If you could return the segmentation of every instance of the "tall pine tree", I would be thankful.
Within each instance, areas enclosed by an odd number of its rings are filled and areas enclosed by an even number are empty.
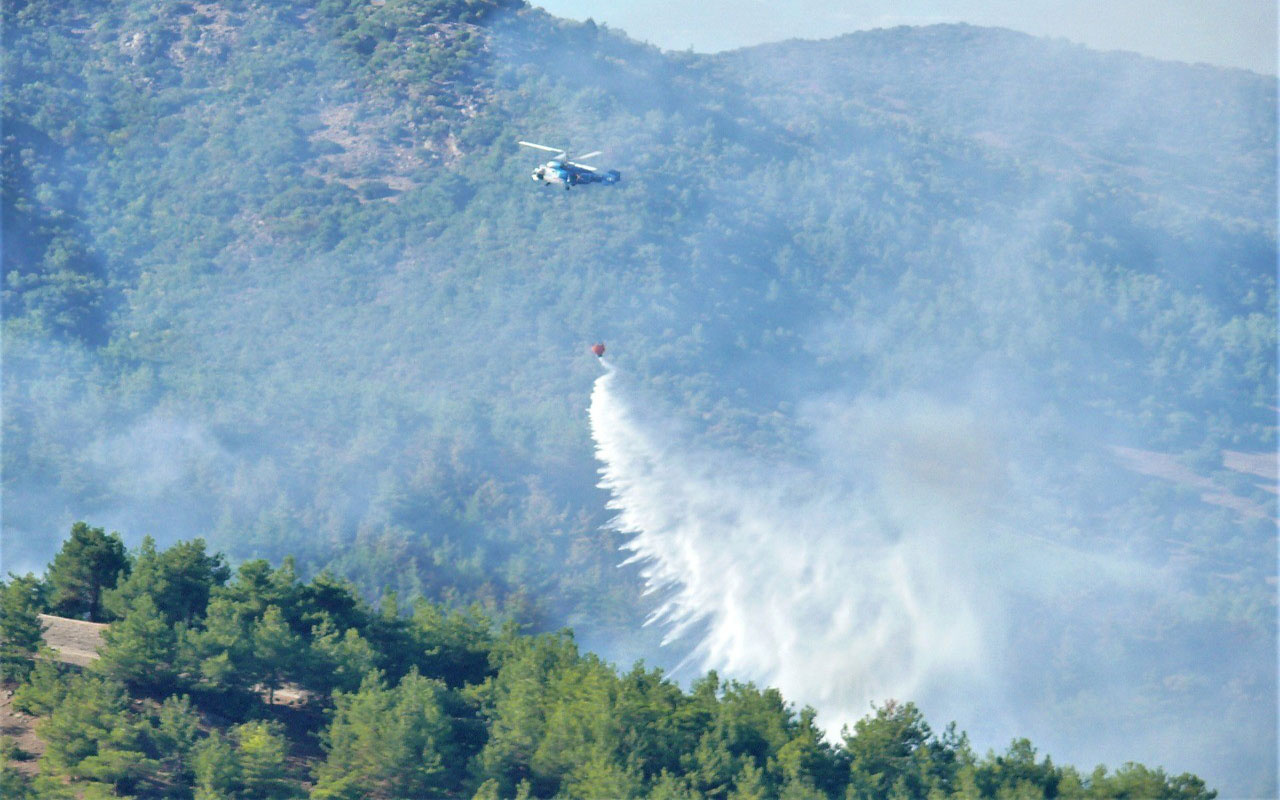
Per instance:
[[[103,528],[92,528],[83,522],[76,522],[71,529],[70,537],[56,555],[48,570],[47,578],[53,593],[51,600],[54,613],[75,618],[87,617],[90,621],[105,621],[102,605],[103,592],[115,587],[119,578],[129,574],[130,562],[123,542],[117,533],[106,534]]]

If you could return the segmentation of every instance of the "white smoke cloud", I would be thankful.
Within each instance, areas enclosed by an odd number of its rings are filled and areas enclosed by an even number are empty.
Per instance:
[[[126,497],[142,502],[159,499],[192,483],[209,473],[216,474],[230,473],[233,459],[216,440],[206,426],[176,417],[156,413],[144,417],[125,430],[106,434],[88,447],[90,462],[110,483],[110,496]]]
[[[810,457],[802,463],[778,464],[698,447],[692,435],[653,413],[624,376],[607,366],[592,393],[590,420],[616,529],[632,536],[627,545],[658,603],[650,622],[667,626],[667,640],[692,637],[697,666],[779,687],[789,700],[815,706],[831,734],[867,713],[870,703],[892,698],[915,700],[927,710],[971,718],[977,708],[1003,718],[991,728],[1025,732],[998,690],[1017,661],[1008,651],[1013,609],[1104,586],[1126,594],[1151,584],[1152,573],[1116,557],[1082,553],[1009,524],[1002,511],[1013,483],[1007,442],[992,422],[968,407],[947,405],[920,397],[812,403],[800,412],[814,433]]]

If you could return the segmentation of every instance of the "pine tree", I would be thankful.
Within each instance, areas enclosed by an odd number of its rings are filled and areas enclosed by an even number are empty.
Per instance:
[[[194,749],[193,763],[196,783],[195,800],[222,800],[233,796],[240,785],[241,775],[240,765],[232,746],[216,729],[208,737],[197,744]]]
[[[37,727],[37,732],[47,744],[41,765],[56,774],[108,783],[126,791],[143,775],[153,772],[156,764],[146,753],[144,735],[147,728],[129,709],[129,700],[122,684],[92,675],[72,679],[63,700]]]
[[[691,787],[687,779],[663,770],[649,788],[647,794],[648,800],[702,800],[703,795]]]
[[[91,666],[97,672],[136,687],[164,690],[172,688],[176,677],[177,637],[173,629],[157,609],[150,595],[143,594],[139,596],[123,618],[115,622],[103,631],[103,645],[99,659]]]
[[[221,554],[210,555],[205,552],[205,541],[199,538],[175,544],[163,551],[157,551],[154,540],[148,536],[143,541],[134,557],[130,574],[113,589],[104,593],[103,606],[116,618],[124,617],[142,595],[149,596],[169,624],[181,622],[189,624],[204,615],[212,590],[226,582],[231,574]]]
[[[491,671],[489,656],[493,641],[493,622],[477,607],[446,613],[440,606],[421,600],[415,603],[411,629],[424,655],[420,665],[424,674],[442,679],[451,687],[480,683]]]
[[[192,707],[189,696],[167,696],[155,717],[151,738],[162,759],[164,766],[176,784],[189,787],[194,779],[192,756],[199,737],[199,717]]]
[[[61,705],[68,690],[67,681],[63,673],[66,668],[52,659],[41,659],[36,662],[25,683],[17,688],[11,701],[15,709],[34,716],[45,716]]]
[[[763,770],[748,760],[734,780],[734,787],[728,796],[728,800],[766,800],[770,795],[766,784]]]
[[[0,764],[0,796],[8,800],[35,800],[36,796],[31,780],[27,776],[10,766],[7,760]]]
[[[793,797],[842,794],[847,767],[822,738],[822,733],[816,725],[816,712],[807,706],[801,711],[799,723],[792,739],[779,749],[774,764],[784,783],[783,796]]]
[[[369,673],[356,694],[336,693],[333,723],[325,735],[326,760],[317,770],[314,798],[382,798],[455,796],[464,776],[453,740],[452,725],[444,704],[448,690],[444,684],[411,671],[396,687],[387,689],[379,672]]]
[[[63,545],[48,568],[47,579],[52,589],[51,603],[55,613],[71,617],[87,616],[90,621],[105,621],[101,604],[104,591],[115,587],[119,578],[129,573],[130,563],[123,542],[117,532],[107,535],[103,528],[92,528],[82,521],[72,525],[70,537]]]
[[[41,606],[41,586],[39,581],[29,574],[25,576],[12,576],[7,583],[0,584],[0,680],[9,682],[25,680],[31,671],[34,657],[42,642],[42,627],[38,616]]]
[[[259,679],[268,692],[268,703],[274,703],[275,692],[287,679],[298,675],[305,660],[303,649],[303,640],[292,631],[284,619],[281,610],[274,606],[268,606],[262,617],[254,624],[252,635],[253,659]]]
[[[348,628],[341,636],[327,617],[320,626],[313,627],[311,635],[311,661],[307,683],[308,687],[326,695],[336,689],[351,692],[359,688],[364,676],[374,669],[377,662],[377,654],[369,644],[354,628]]]
[[[233,728],[233,737],[236,741],[236,756],[238,761],[241,787],[240,796],[256,800],[275,800],[300,796],[300,787],[287,777],[285,755],[286,743],[277,724],[258,721],[252,721]]]
[[[556,770],[557,760],[554,753],[542,749],[558,684],[566,683],[566,677],[580,658],[577,648],[568,632],[528,637],[508,628],[495,646],[495,653],[501,664],[498,674],[485,683],[483,691],[483,712],[488,721],[489,736],[478,758],[481,777],[497,779],[504,794],[511,794],[520,780],[530,779],[536,795],[550,795],[557,791],[559,778],[546,770]],[[536,758],[541,760],[540,768],[533,765]]]
[[[210,601],[202,627],[182,630],[179,636],[178,658],[183,670],[196,675],[210,688],[226,692],[244,692],[257,677],[254,665],[251,619],[242,614],[237,603],[220,593]]]
[[[969,758],[967,739],[950,728],[944,737],[935,736],[919,710],[912,702],[903,704],[890,700],[869,716],[855,723],[853,732],[845,732],[845,746],[850,762],[849,797],[880,797],[897,792],[912,797],[924,797],[933,789],[949,792],[960,768]],[[979,774],[979,785],[986,789]]]
[[[563,793],[572,797],[597,798],[640,798],[646,796],[643,779],[638,770],[621,763],[609,753],[596,751],[585,762],[575,766],[565,778]]]

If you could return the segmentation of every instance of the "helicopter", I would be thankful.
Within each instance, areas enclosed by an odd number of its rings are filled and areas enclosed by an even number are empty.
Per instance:
[[[520,145],[550,152],[557,154],[552,159],[534,169],[531,176],[535,180],[540,181],[547,185],[554,183],[562,183],[567,191],[573,186],[594,183],[614,184],[620,181],[622,175],[616,170],[600,171],[597,167],[568,159],[566,150],[525,141],[519,141]],[[600,155],[601,151],[595,151],[576,157],[582,161]]]

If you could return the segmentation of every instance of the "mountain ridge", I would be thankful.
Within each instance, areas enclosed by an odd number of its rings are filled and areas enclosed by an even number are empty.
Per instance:
[[[661,52],[602,26],[562,21],[519,3],[180,3],[160,13],[141,2],[19,3],[5,31],[4,526],[5,566],[37,567],[70,521],[87,517],[137,538],[206,536],[237,559],[296,552],[305,571],[331,567],[373,594],[388,586],[438,599],[475,600],[547,628],[568,622],[618,660],[659,653],[637,567],[615,568],[625,536],[610,530],[584,413],[597,364],[584,347],[600,338],[689,441],[802,469],[814,461],[815,409],[928,403],[990,421],[1012,508],[1000,523],[1053,542],[1140,552],[1191,600],[1153,604],[1139,618],[1176,644],[1201,635],[1195,611],[1246,629],[1261,647],[1240,666],[1144,663],[1154,696],[1173,703],[1161,680],[1186,673],[1213,686],[1243,680],[1263,706],[1275,598],[1263,562],[1275,532],[1180,495],[1177,486],[1129,472],[1109,447],[1158,451],[1274,515],[1274,499],[1224,466],[1223,451],[1269,452],[1275,446],[1274,173],[1254,168],[1274,155],[1274,86],[1219,68],[1181,67],[975,28],[893,30],[709,56]],[[596,150],[625,176],[619,186],[539,193],[518,138]],[[1086,675],[1091,643],[1064,622],[1054,647]],[[1210,577],[1198,553],[1229,563],[1240,581]],[[1131,631],[1107,641],[1140,661]],[[1003,62],[982,56],[1013,43]]]

